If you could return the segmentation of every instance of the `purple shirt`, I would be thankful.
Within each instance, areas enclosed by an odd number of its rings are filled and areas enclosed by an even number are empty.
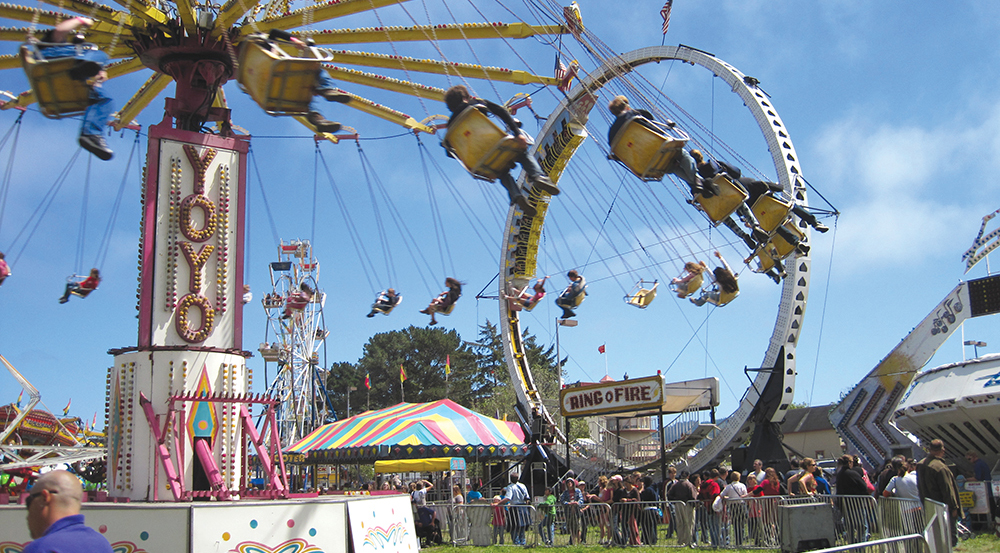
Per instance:
[[[108,541],[98,532],[84,524],[84,517],[81,513],[65,517],[55,522],[48,528],[43,536],[31,542],[24,548],[23,553],[114,553]]]

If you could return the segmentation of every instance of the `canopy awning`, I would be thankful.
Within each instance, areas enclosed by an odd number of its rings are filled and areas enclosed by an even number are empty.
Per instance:
[[[469,410],[450,400],[446,399],[424,404],[401,403],[381,410],[368,411],[354,417],[322,426],[288,448],[286,452],[305,454],[313,461],[355,462],[379,459],[418,459],[432,457],[497,458],[519,457],[525,455],[524,434],[519,423],[498,420]]]

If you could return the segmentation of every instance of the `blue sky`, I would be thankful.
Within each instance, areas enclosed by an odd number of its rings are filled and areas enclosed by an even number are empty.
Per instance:
[[[964,276],[960,257],[978,231],[981,217],[997,209],[995,173],[1000,115],[997,88],[999,6],[989,1],[895,3],[843,2],[676,1],[666,42],[705,49],[759,80],[794,139],[804,175],[842,214],[831,233],[813,235],[813,282],[798,354],[796,402],[831,403],[866,374]],[[441,322],[474,341],[479,323],[498,320],[496,300],[474,298],[496,274],[506,199],[500,186],[476,182],[440,151],[437,137],[422,135],[432,180],[426,182],[415,138],[389,123],[332,103],[326,115],[360,130],[364,152],[421,246],[419,255],[405,246],[384,205],[380,209],[392,247],[386,253],[380,241],[356,144],[320,146],[377,270],[370,274],[362,270],[322,165],[317,177],[313,140],[295,121],[267,116],[231,81],[225,88],[237,124],[254,135],[252,146],[280,239],[313,239],[327,301],[327,362],[356,361],[370,335],[428,322],[418,311],[451,275],[468,283],[455,312]],[[559,333],[571,381],[612,377],[650,375],[661,369],[674,381],[715,375],[722,380],[722,415],[732,412],[748,383],[742,368],[759,366],[776,313],[780,290],[764,276],[743,272],[740,299],[715,313],[663,295],[644,312],[624,305],[620,297],[639,279],[670,279],[688,256],[708,260],[716,247],[735,264],[746,251],[725,231],[712,231],[680,198],[672,182],[647,188],[606,161],[596,143],[607,133],[606,91],[590,119],[592,135],[560,182],[564,194],[553,199],[538,269],[553,276],[552,295],[523,321],[543,342],[553,342],[558,310],[551,303],[569,268],[579,268],[591,281],[589,298],[579,312],[580,326]],[[124,170],[134,133],[127,131],[110,137],[116,160],[92,164],[83,268],[75,266],[87,158],[81,156],[0,291],[0,351],[40,389],[46,406],[57,412],[72,397],[74,413],[85,419],[103,411],[108,349],[136,345],[135,292],[139,169]],[[764,144],[745,109],[726,86],[703,70],[667,63],[641,68],[634,77],[654,85],[747,162],[743,169],[773,176]],[[25,241],[9,246],[74,153],[78,121],[49,121],[32,109],[23,120],[0,231],[0,247],[11,261]],[[316,29],[427,22],[478,21],[539,21],[526,2],[415,1],[320,25]],[[580,0],[585,25],[615,52],[661,44],[659,2],[636,2],[624,11],[619,3]],[[539,39],[442,44],[447,59],[551,74],[556,46]],[[86,300],[57,304],[67,275],[91,266],[123,174],[129,179],[98,292]],[[277,252],[255,172],[250,175],[249,281],[258,297],[269,288],[267,265]],[[446,111],[444,105],[345,84],[345,88],[421,118]],[[374,294],[369,282],[402,290],[405,303],[389,317],[364,318]],[[253,351],[264,338],[264,312],[256,302],[245,307],[244,347]],[[535,88],[469,80],[478,95],[497,101]],[[997,323],[988,318],[967,323],[964,336],[997,346]],[[106,85],[121,105],[148,75],[148,70]],[[371,49],[421,57],[438,57],[432,44],[399,43]],[[639,216],[642,197],[671,214],[658,226]],[[0,72],[0,89],[18,93],[27,87],[20,70]],[[958,334],[941,349],[931,366],[963,358]],[[164,97],[173,95],[172,85],[137,119],[144,127],[159,121]],[[579,58],[587,71],[595,66],[569,36],[563,38],[564,59]],[[557,101],[553,90],[534,94],[534,111],[546,117]],[[435,236],[428,186],[439,209],[448,247]],[[0,374],[0,403],[17,399],[16,382]],[[413,74],[416,80],[442,87],[462,82]],[[10,129],[18,114],[0,111],[0,133]],[[538,128],[527,112],[517,113],[530,131]],[[675,239],[670,248],[647,248],[665,237]],[[257,355],[249,362],[259,376],[263,363]],[[650,253],[626,254],[642,242]],[[0,153],[5,168],[10,155],[9,143]],[[985,261],[968,276],[986,275]],[[1,53],[14,53],[16,45],[3,43]],[[316,182],[316,224],[311,205]]]

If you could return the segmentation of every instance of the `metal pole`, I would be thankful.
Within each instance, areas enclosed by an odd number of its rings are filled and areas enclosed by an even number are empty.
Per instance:
[[[665,458],[665,432],[663,424],[663,410],[661,405],[658,413],[660,445],[661,453],[660,458],[661,478],[661,482],[665,482],[666,478],[667,470]]]
[[[566,451],[566,465],[567,473],[570,469],[570,418],[565,416],[565,429]]]

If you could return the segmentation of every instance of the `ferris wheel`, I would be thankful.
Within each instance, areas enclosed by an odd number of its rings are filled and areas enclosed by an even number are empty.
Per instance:
[[[280,260],[269,263],[272,288],[261,300],[267,319],[266,342],[261,345],[259,350],[265,362],[265,379],[269,379],[267,363],[277,363],[273,379],[268,381],[268,395],[279,402],[276,408],[276,418],[281,444],[285,446],[292,444],[319,426],[335,419],[326,388],[326,371],[320,367],[321,356],[325,351],[325,340],[328,333],[323,324],[323,306],[326,296],[318,286],[320,265],[313,256],[310,242],[303,240],[295,240],[288,243],[280,242],[278,250]]]

